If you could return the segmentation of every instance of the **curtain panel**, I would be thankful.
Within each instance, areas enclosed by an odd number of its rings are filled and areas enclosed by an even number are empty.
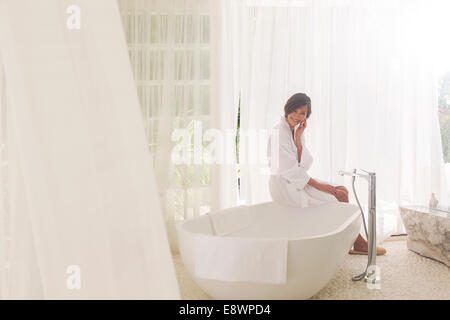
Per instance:
[[[137,97],[129,62],[117,2],[108,0],[43,1],[23,0],[0,0],[0,53],[1,177],[0,276],[1,298],[18,299],[176,299],[180,297],[150,155],[148,150]],[[80,14],[81,22],[80,28],[68,28],[67,22],[73,12],[74,5]],[[3,180],[7,175],[7,187]]]
[[[432,12],[424,1],[257,1],[226,1],[225,22],[230,30],[239,25],[240,29],[227,44],[236,49],[234,56],[239,75],[235,77],[241,94],[240,181],[240,198],[244,203],[253,204],[270,200],[267,169],[265,160],[267,131],[273,127],[283,113],[284,102],[295,92],[306,92],[312,98],[312,114],[305,132],[307,144],[315,160],[310,176],[345,185],[351,191],[350,180],[337,175],[340,169],[363,168],[377,173],[377,205],[379,220],[380,239],[403,230],[397,206],[404,204],[427,204],[432,192],[436,193],[442,202],[449,199],[448,183],[445,178],[437,106],[436,75],[433,68],[433,44],[428,40],[444,29],[437,25],[417,33],[423,25],[416,28],[414,22],[427,14],[432,22]],[[358,181],[357,188],[360,200],[367,198],[367,184]],[[429,45],[427,52],[417,50],[421,43]]]
[[[229,81],[222,74],[227,65],[221,63],[222,55],[220,49],[223,45],[220,36],[226,34],[226,30],[221,29],[219,12],[222,3],[208,0],[151,0],[147,1],[131,0],[119,0],[120,9],[129,52],[131,66],[138,92],[149,145],[155,160],[155,168],[161,199],[164,204],[166,221],[171,222],[194,217],[218,209],[232,206],[236,203],[237,193],[237,183],[235,149],[234,141],[236,132],[237,105],[227,101],[230,96],[223,97],[223,88]],[[221,142],[216,146],[217,154],[214,160],[205,158],[212,141]]]

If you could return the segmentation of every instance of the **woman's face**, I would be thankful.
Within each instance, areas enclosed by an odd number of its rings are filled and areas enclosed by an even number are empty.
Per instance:
[[[299,124],[300,122],[304,122],[306,120],[307,110],[308,112],[308,108],[305,104],[305,106],[299,108],[294,112],[291,113],[287,115],[287,121],[290,127],[292,128]]]

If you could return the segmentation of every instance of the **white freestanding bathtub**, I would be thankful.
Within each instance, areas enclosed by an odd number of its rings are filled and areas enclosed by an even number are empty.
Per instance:
[[[341,202],[326,204],[309,208],[298,208],[282,206],[274,202],[270,202],[247,207],[254,218],[250,226],[226,236],[235,239],[270,239],[283,238],[287,239],[287,259],[286,284],[272,284],[252,282],[241,282],[207,279],[198,277],[195,272],[196,246],[196,236],[209,237],[212,242],[215,238],[214,231],[209,215],[206,215],[180,222],[177,226],[177,233],[179,249],[185,266],[196,283],[207,293],[215,299],[308,299],[318,292],[332,279],[356,238],[359,232],[361,224],[360,212],[358,206]],[[232,208],[225,211],[232,214]]]

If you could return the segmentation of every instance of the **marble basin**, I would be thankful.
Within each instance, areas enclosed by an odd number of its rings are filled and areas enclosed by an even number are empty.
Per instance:
[[[450,213],[433,209],[423,206],[400,206],[401,217],[408,234],[407,241],[407,245],[408,249],[423,256],[434,259],[443,263],[450,267]]]

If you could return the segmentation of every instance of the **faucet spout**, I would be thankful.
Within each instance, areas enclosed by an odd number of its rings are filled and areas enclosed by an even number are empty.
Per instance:
[[[353,172],[345,171],[341,170],[337,173],[342,176],[359,177],[369,180],[370,177],[375,175],[375,173],[360,169],[360,171],[362,171],[365,173],[358,173],[358,169],[354,169]]]

